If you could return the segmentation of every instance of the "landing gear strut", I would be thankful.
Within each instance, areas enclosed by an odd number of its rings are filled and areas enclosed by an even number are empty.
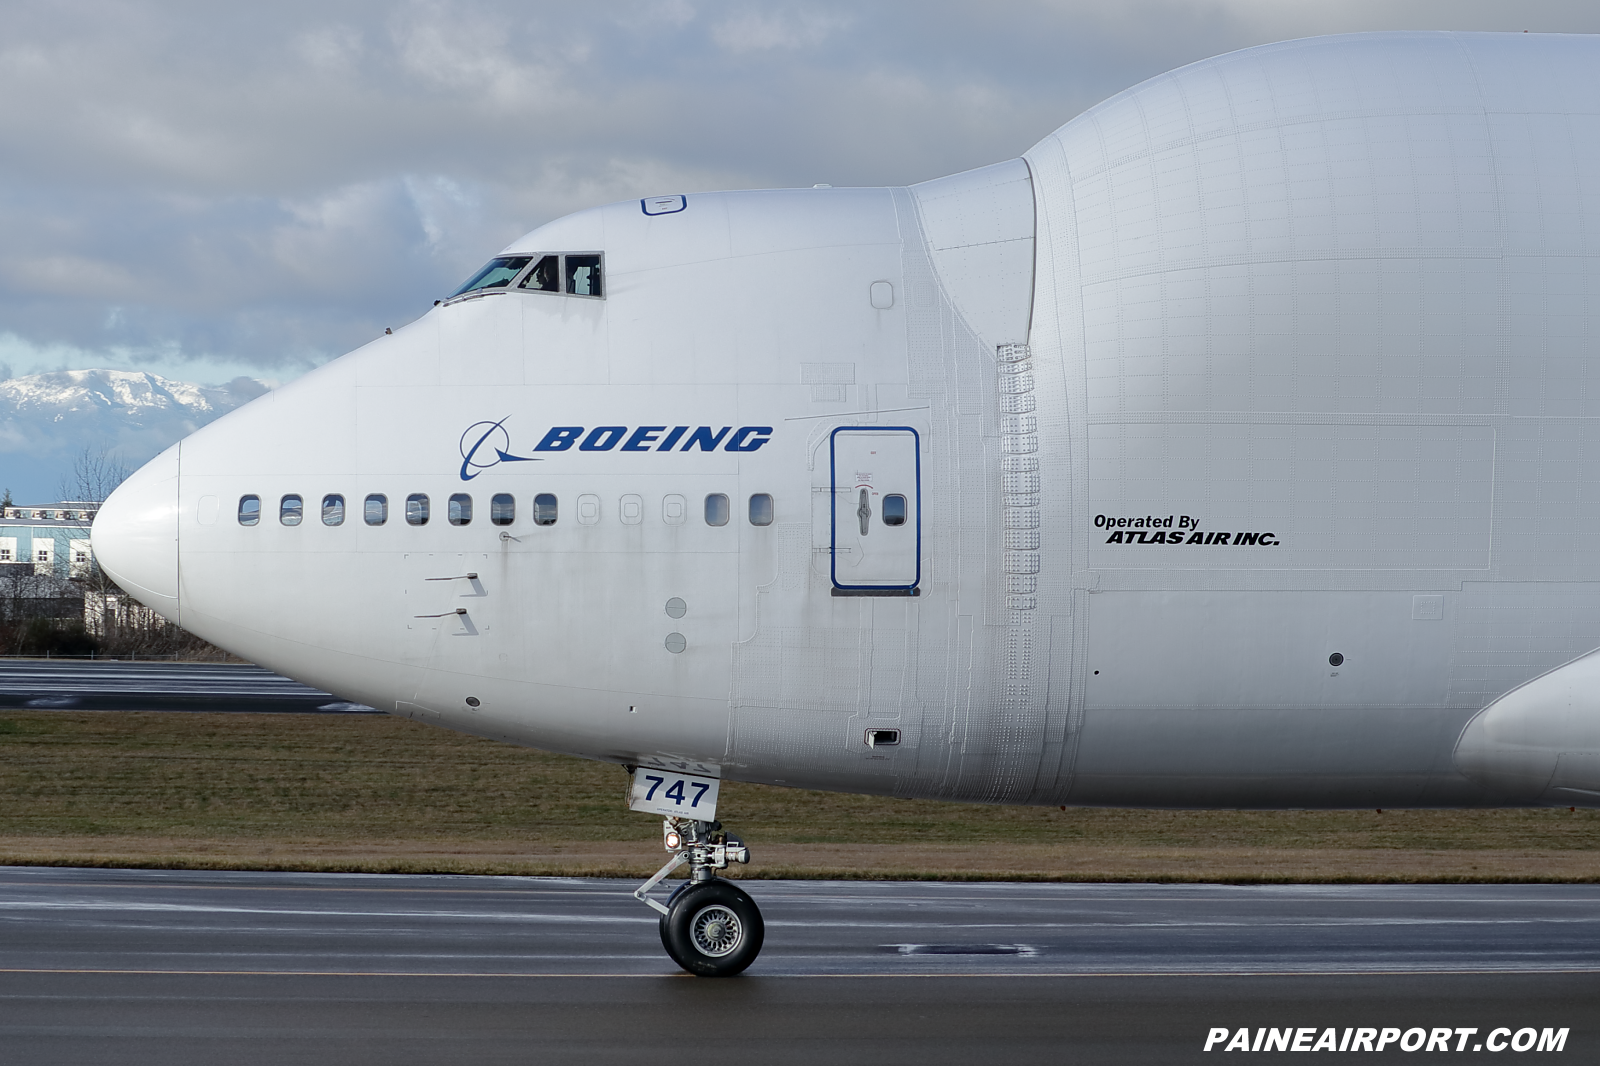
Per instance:
[[[749,851],[740,840],[727,834],[720,823],[667,817],[663,825],[664,845],[673,858],[635,891],[635,897],[660,913],[660,936],[667,952],[683,969],[698,976],[715,977],[736,975],[750,965],[759,953],[764,939],[764,924],[755,903],[739,887],[716,877],[715,870],[726,869],[730,862],[749,863]],[[651,890],[684,863],[690,864],[690,878],[663,904],[649,896]]]

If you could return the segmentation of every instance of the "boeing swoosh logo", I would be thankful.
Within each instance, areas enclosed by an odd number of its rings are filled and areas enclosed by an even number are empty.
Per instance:
[[[540,461],[540,457],[519,456],[509,453],[510,444],[509,435],[502,425],[511,416],[507,416],[496,422],[481,421],[468,427],[461,437],[459,449],[463,458],[460,474],[462,481],[470,481],[483,471],[505,462]],[[485,447],[494,454],[494,458],[487,460]],[[480,458],[481,451],[486,457]]]
[[[541,453],[692,453],[754,453],[772,441],[773,426],[661,425],[618,425],[584,426],[580,425],[552,426],[531,450]],[[460,470],[461,480],[470,481],[483,471],[505,462],[540,461],[544,456],[524,456],[511,453],[509,434],[503,427],[509,416],[496,422],[482,421],[470,425],[460,439],[459,450],[463,460]]]

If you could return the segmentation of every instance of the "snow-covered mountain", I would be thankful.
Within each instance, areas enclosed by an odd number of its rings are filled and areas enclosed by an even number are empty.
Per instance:
[[[131,470],[202,425],[269,390],[264,382],[242,377],[218,387],[171,380],[149,373],[100,369],[50,372],[0,381],[0,489],[9,488],[15,503],[49,503],[70,492],[73,462],[87,447],[94,455],[107,454]]]

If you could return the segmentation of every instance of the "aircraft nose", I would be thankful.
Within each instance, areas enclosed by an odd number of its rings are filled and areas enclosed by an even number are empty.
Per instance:
[[[1498,798],[1515,803],[1600,806],[1600,652],[1593,652],[1510,691],[1471,719],[1458,741],[1454,755],[1457,769]]]
[[[126,479],[101,506],[91,527],[91,547],[101,567],[123,590],[176,624],[178,620],[179,568],[178,540],[179,486],[179,446],[174,445]]]

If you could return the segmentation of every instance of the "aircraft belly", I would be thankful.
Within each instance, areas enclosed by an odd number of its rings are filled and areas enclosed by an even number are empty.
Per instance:
[[[1481,798],[1484,792],[1454,770],[1450,750],[1474,710],[1384,706],[1352,708],[1091,708],[1086,710],[1072,785],[1059,797],[1061,802],[1092,805],[1175,807],[1386,807],[1456,805]]]

